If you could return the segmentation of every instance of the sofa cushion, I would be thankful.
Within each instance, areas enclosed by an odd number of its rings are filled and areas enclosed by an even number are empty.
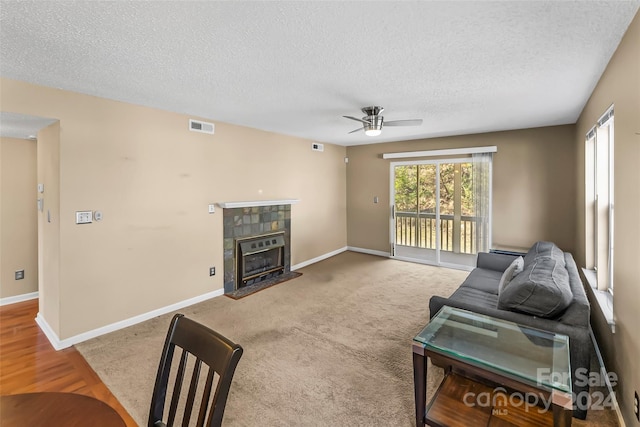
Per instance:
[[[502,292],[505,287],[509,284],[514,277],[523,271],[524,265],[524,258],[520,256],[515,258],[511,264],[507,268],[502,275],[499,282],[498,289],[498,295]]]
[[[494,270],[479,268],[474,268],[460,286],[460,288],[471,288],[496,295],[498,294],[498,284],[501,277],[502,273]]]
[[[525,265],[523,272],[514,277],[510,284],[503,289],[498,298],[498,308],[522,312],[543,317],[554,317],[560,314],[571,304],[573,297],[569,281],[569,275],[565,266],[556,259],[551,257],[537,257],[529,266]]]
[[[450,299],[451,299],[464,304],[471,304],[475,306],[491,308],[496,308],[498,298],[496,294],[469,287],[460,287],[451,295]]]
[[[566,265],[564,256],[564,252],[553,243],[545,241],[539,241],[534,243],[527,253],[524,257],[524,264],[525,268],[533,263],[537,258],[544,257],[549,257],[554,259],[560,263],[564,268]]]

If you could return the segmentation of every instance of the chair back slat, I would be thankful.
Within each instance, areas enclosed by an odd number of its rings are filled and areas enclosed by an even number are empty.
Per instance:
[[[182,427],[189,427],[189,422],[191,417],[193,406],[195,399],[196,392],[198,385],[199,376],[202,364],[201,360],[196,358],[194,366],[186,402],[184,412],[183,418]],[[202,427],[201,425],[197,425],[197,427]]]
[[[202,427],[220,426],[221,424],[232,379],[237,365],[243,353],[242,347],[207,327],[177,313],[172,320],[165,342],[156,378],[149,417],[149,427],[162,423],[167,392],[167,387],[173,363],[174,348],[178,346],[182,349],[171,400],[166,427],[172,427],[178,411],[182,406],[180,398],[185,372],[191,369],[187,360],[191,354],[195,359],[186,401],[182,410],[182,426],[188,426],[191,417],[201,383],[205,383],[201,398],[197,399],[199,403],[197,426]],[[201,380],[202,363],[208,366],[208,372],[205,380]],[[213,381],[217,376],[217,383],[212,397]]]
[[[184,348],[181,353],[180,361],[177,372],[175,380],[167,424],[167,427],[172,427],[174,423],[176,414],[183,381],[187,363],[188,353]]]
[[[197,426],[204,426],[205,418],[211,397],[211,393],[212,385],[215,373],[214,369],[209,369],[209,371],[205,383],[205,387],[201,401],[200,406],[198,417]]]

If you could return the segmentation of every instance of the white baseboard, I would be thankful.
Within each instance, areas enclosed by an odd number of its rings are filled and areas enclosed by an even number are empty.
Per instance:
[[[81,342],[127,327],[134,325],[153,318],[212,298],[220,296],[224,294],[224,288],[214,291],[167,306],[120,321],[98,328],[61,340],[44,318],[40,312],[37,314],[36,321],[51,343],[56,350],[60,350]]]
[[[348,250],[347,246],[333,251],[314,258],[297,264],[291,266],[291,270],[293,271],[307,266],[318,262],[339,254]]]
[[[35,319],[36,322],[42,331],[44,333],[55,350],[60,350],[66,347],[62,346],[62,345],[60,340],[57,335],[53,330],[46,320],[42,315],[39,310]]]
[[[612,398],[612,400],[614,407],[618,420],[620,426],[625,426],[625,422],[615,395],[610,379],[605,366],[604,361],[594,334],[592,328],[589,328],[589,331],[591,338],[601,370],[600,374],[601,374],[605,381],[609,394]]]
[[[391,254],[389,252],[374,250],[350,246],[349,247],[348,245],[347,250],[355,252],[363,253],[373,255],[384,257],[390,257]]]
[[[0,306],[2,306],[17,303],[34,299],[38,298],[39,294],[40,293],[36,291],[31,293],[23,294],[9,297],[1,298],[0,299]]]

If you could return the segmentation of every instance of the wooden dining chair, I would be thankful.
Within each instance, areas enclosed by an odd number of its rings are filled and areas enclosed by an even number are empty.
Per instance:
[[[181,314],[176,314],[172,319],[163,348],[152,396],[148,427],[172,427],[177,413],[182,412],[182,421],[177,425],[189,425],[192,413],[195,407],[198,415],[196,427],[220,426],[222,421],[229,390],[236,367],[243,353],[242,347],[207,327],[188,318]],[[179,359],[172,392],[168,393],[169,380],[174,360],[174,354],[176,347],[180,349]],[[182,397],[183,383],[186,371],[193,371],[185,401]],[[208,368],[206,379],[199,377],[204,363]],[[165,420],[165,404],[170,396],[171,401]],[[200,405],[196,405],[196,396],[201,396]],[[211,392],[214,386],[214,380],[216,380],[213,396]]]

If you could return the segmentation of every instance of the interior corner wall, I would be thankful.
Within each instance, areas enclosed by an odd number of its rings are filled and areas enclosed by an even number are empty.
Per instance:
[[[223,275],[208,276],[210,266],[223,271],[223,224],[221,207],[209,215],[207,205],[218,202],[288,199],[301,199],[291,210],[291,263],[295,265],[343,248],[346,244],[346,184],[345,147],[325,143],[323,152],[311,151],[312,141],[218,122],[213,118],[200,118],[1,78],[0,103],[4,111],[59,119],[59,212],[52,212],[50,225],[59,226],[58,335],[61,340],[184,301],[210,294],[223,289]],[[188,131],[189,118],[215,122],[215,135]],[[79,225],[75,224],[75,211],[102,211],[102,221]],[[45,299],[49,299],[50,277],[44,277]]]
[[[6,138],[0,138],[0,211],[0,251],[2,255],[0,262],[0,298],[11,297],[36,292],[38,287],[36,191],[36,141],[24,139]],[[16,270],[24,270],[24,279],[15,280],[15,274]]]
[[[526,248],[538,240],[554,241],[565,251],[574,252],[575,234],[572,224],[575,218],[575,166],[574,125],[550,127],[439,138],[348,147],[347,154],[349,160],[347,174],[348,226],[348,245],[378,251],[389,252],[390,248],[390,178],[390,160],[382,159],[382,153],[421,151],[482,146],[498,146],[493,161],[493,201],[492,210],[493,220],[492,241],[494,245]],[[380,199],[378,204],[373,204],[376,196]]]
[[[37,145],[37,182],[44,185],[44,191],[36,196],[42,200],[42,210],[37,213],[38,268],[40,273],[38,285],[39,295],[39,314],[57,336],[61,334],[60,315],[61,294],[60,283],[60,164],[60,124],[56,122],[38,132]]]
[[[581,114],[576,127],[576,161],[579,166],[576,177],[577,187],[577,210],[576,233],[577,261],[579,266],[584,266],[585,260],[585,134],[613,103],[614,107],[614,249],[613,271],[614,293],[613,309],[616,326],[613,334],[596,307],[592,308],[592,326],[604,358],[607,370],[616,372],[618,380],[616,394],[626,425],[631,426],[639,425],[633,412],[634,391],[640,392],[640,336],[637,329],[640,324],[640,281],[638,277],[638,265],[640,258],[640,117],[640,13],[633,20]]]

